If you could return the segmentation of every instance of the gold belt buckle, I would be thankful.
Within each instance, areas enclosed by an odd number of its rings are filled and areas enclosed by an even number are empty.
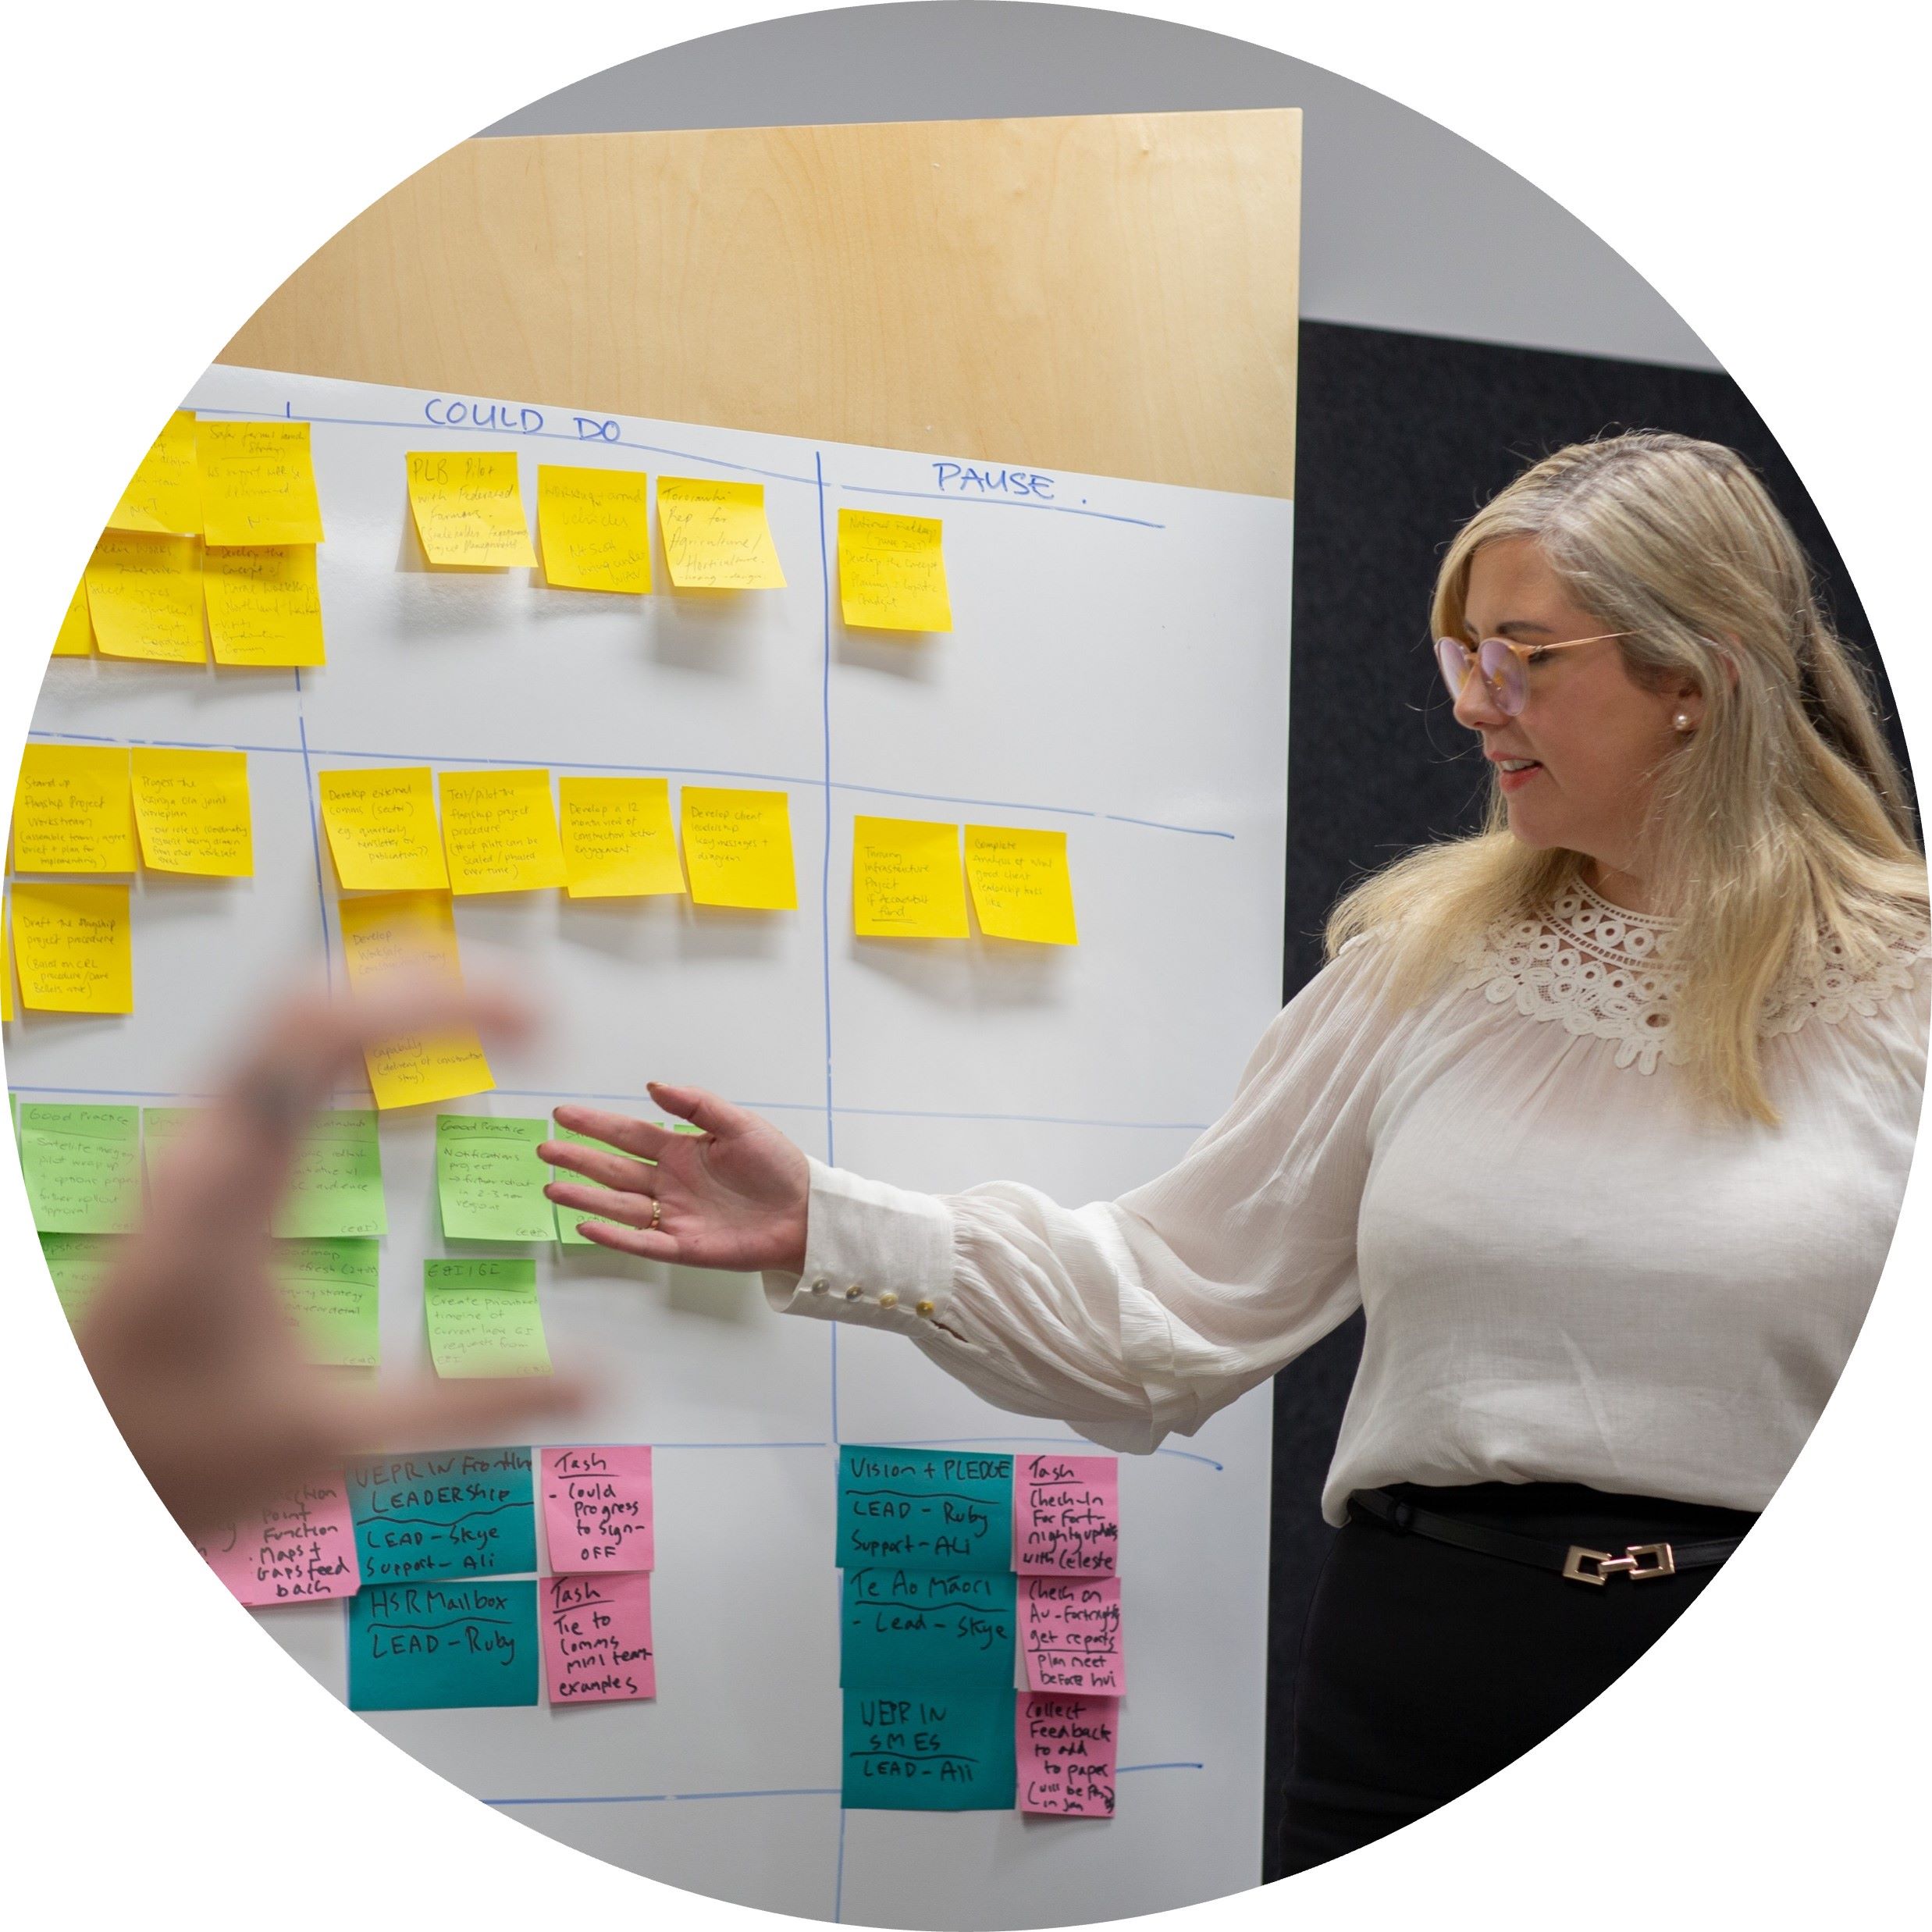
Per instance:
[[[1562,1574],[1565,1578],[1602,1587],[1613,1574],[1624,1574],[1635,1582],[1674,1574],[1676,1568],[1672,1546],[1668,1542],[1628,1546],[1621,1556],[1574,1546],[1569,1547]]]

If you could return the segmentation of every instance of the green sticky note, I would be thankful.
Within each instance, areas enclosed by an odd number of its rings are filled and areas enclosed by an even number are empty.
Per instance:
[[[120,1250],[122,1240],[116,1236],[87,1233],[42,1233],[39,1239],[60,1304],[71,1325],[78,1326],[101,1282]]]
[[[141,1110],[144,1162],[148,1187],[151,1194],[158,1169],[163,1170],[172,1157],[173,1149],[183,1133],[205,1109],[198,1108],[144,1107]]]
[[[1009,1688],[898,1692],[848,1689],[844,1693],[842,1805],[848,1809],[940,1811],[1011,1809],[1016,1802],[1015,1692]]]
[[[271,1265],[286,1306],[301,1332],[304,1350],[311,1361],[321,1365],[373,1368],[379,1364],[379,1243],[374,1239],[342,1237],[277,1240]]]
[[[351,1464],[346,1471],[360,1574],[365,1583],[460,1581],[532,1571],[536,1568],[532,1455],[528,1446],[428,1452]]]
[[[606,1220],[608,1217],[569,1209],[553,1203],[558,1240],[567,1245],[596,1246],[589,1238],[576,1232],[579,1223],[585,1220]],[[607,1144],[560,1126],[555,1126],[548,1137],[560,1140],[585,1142],[621,1155],[624,1151],[609,1147]],[[564,1169],[552,1168],[550,1178],[578,1186],[600,1188],[601,1184]],[[704,1130],[689,1123],[668,1123],[671,1131],[688,1134],[702,1134]],[[668,1124],[660,1120],[654,1123],[661,1128]],[[644,1165],[655,1165],[646,1160]]]
[[[325,1112],[315,1117],[292,1169],[290,1186],[272,1219],[272,1233],[283,1238],[376,1237],[389,1232],[375,1110],[349,1109]]]
[[[98,1105],[26,1101],[20,1105],[19,1123],[23,1175],[37,1229],[47,1233],[116,1233],[129,1231],[138,1221],[141,1202],[138,1108],[132,1105]]]
[[[910,1568],[1002,1572],[1012,1570],[1012,1457],[849,1444],[841,1451],[838,1496],[837,1564],[844,1570],[895,1563]]]
[[[534,1705],[538,1702],[539,1673],[536,1582],[522,1582],[367,1585],[350,1600],[348,1621],[348,1702],[352,1710],[381,1710],[494,1707]]]
[[[448,1379],[546,1375],[553,1372],[536,1293],[535,1261],[523,1259],[430,1259],[425,1261],[425,1308],[432,1355],[438,1375]]]
[[[510,1119],[443,1113],[438,1116],[436,1150],[438,1190],[443,1237],[447,1240],[520,1243],[549,1242],[557,1238],[553,1205],[542,1190],[550,1174],[534,1151],[548,1136],[548,1123],[540,1119]]]
[[[1012,1688],[1016,1673],[1016,1579],[1013,1574],[980,1571],[925,1571],[888,1566],[848,1568],[843,1574],[840,1683],[844,1688],[888,1691]]]

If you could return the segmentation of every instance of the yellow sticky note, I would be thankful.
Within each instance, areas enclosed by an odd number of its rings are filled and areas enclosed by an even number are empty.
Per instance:
[[[155,534],[198,535],[203,529],[201,477],[197,454],[197,423],[191,411],[173,411],[137,470],[108,521],[109,529]]]
[[[314,545],[285,545],[208,550],[204,557],[204,583],[208,631],[216,663],[233,666],[290,667],[322,665],[326,659]]]
[[[541,464],[538,471],[538,521],[545,578],[553,586],[624,593],[648,593],[653,589],[647,476],[642,472]]]
[[[451,901],[443,891],[402,891],[338,902],[347,969],[352,987],[367,992],[399,977],[435,976],[460,982],[461,968]],[[365,1049],[365,1063],[378,1108],[429,1103],[492,1090],[494,1080],[475,1032],[468,1029],[444,1035],[415,1034]]]
[[[128,753],[122,749],[30,743],[23,750],[16,793],[12,824],[14,867],[19,872],[132,873],[137,866],[131,808]]]
[[[20,973],[22,1004],[30,1010],[120,1014],[133,1011],[129,889],[126,885],[15,883],[10,909],[14,952]]]
[[[784,587],[785,581],[767,518],[763,483],[660,477],[657,489],[658,514],[673,585],[681,589],[754,589]]]
[[[85,581],[77,584],[66,612],[62,619],[52,653],[54,657],[92,656],[94,641],[91,622],[88,612]]]
[[[927,632],[951,632],[952,617],[942,548],[942,525],[940,519],[841,508],[838,518],[841,610],[847,626]]]
[[[135,747],[130,753],[133,808],[145,864],[157,870],[215,877],[252,877],[251,808],[246,754],[242,752]]]
[[[575,898],[682,894],[685,886],[670,812],[667,781],[661,778],[563,776],[559,781],[562,844],[569,895]]]
[[[199,664],[205,661],[201,543],[194,538],[109,532],[98,541],[84,578],[92,625],[100,653],[116,657]]]
[[[867,937],[964,938],[968,935],[965,887],[960,861],[959,827],[955,824],[873,817],[856,816],[853,835],[853,911],[855,934]]]
[[[197,450],[201,473],[205,541],[212,547],[315,544],[325,538],[311,461],[310,424],[283,418],[268,421],[202,421],[197,425]]]
[[[542,889],[562,886],[566,877],[547,770],[443,771],[439,777],[443,834],[450,889],[462,895]]]
[[[13,994],[13,974],[11,903],[0,909],[0,1022],[12,1022],[16,1017]]]
[[[517,453],[513,451],[411,453],[407,458],[409,498],[418,535],[428,560],[434,566],[475,568],[533,566],[536,560],[531,545],[519,485]]]
[[[447,891],[449,883],[428,767],[325,770],[316,774],[322,813],[339,882],[347,891]]]
[[[1071,946],[1078,943],[1064,831],[967,825],[965,828],[966,867],[980,927],[990,937]]]
[[[692,900],[698,904],[763,909],[795,909],[797,902],[787,792],[685,787],[681,793],[681,820],[684,853]]]

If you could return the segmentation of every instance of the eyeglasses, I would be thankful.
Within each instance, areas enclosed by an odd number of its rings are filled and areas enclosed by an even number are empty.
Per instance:
[[[1521,714],[1528,696],[1525,665],[1532,655],[1632,635],[1629,633],[1610,633],[1548,644],[1528,644],[1491,636],[1473,649],[1460,640],[1446,637],[1437,639],[1436,649],[1438,664],[1453,700],[1460,699],[1471,673],[1480,671],[1499,710],[1509,717]]]

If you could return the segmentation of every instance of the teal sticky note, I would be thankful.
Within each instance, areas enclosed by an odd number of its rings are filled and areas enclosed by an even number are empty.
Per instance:
[[[838,1489],[837,1564],[846,1569],[889,1564],[931,1570],[1009,1571],[1012,1567],[1012,1457],[849,1444],[841,1452]]]
[[[553,1205],[543,1190],[550,1172],[536,1157],[535,1148],[549,1136],[544,1119],[444,1114],[437,1116],[436,1167],[441,1226],[445,1240],[517,1243],[547,1243],[557,1238]]]
[[[24,1102],[20,1105],[18,1124],[23,1175],[36,1229],[43,1233],[116,1233],[130,1230],[138,1220],[142,1201],[138,1110],[135,1106]]]
[[[349,1707],[364,1711],[531,1706],[538,1702],[539,1669],[536,1582],[525,1580],[497,1582],[429,1583],[368,1586],[350,1599],[348,1623]]]
[[[842,1803],[846,1809],[948,1811],[1012,1809],[1016,1801],[1016,1694],[1009,1689],[896,1693],[848,1689],[844,1693]]]
[[[531,1451],[520,1447],[439,1452],[369,1461],[350,1466],[347,1473],[361,1575],[367,1583],[450,1581],[535,1571],[535,1501]]]
[[[1013,1574],[980,1571],[924,1571],[887,1566],[849,1568],[843,1574],[840,1684],[848,1688],[891,1690],[1013,1688],[1016,1662],[1016,1579]]]
[[[374,1109],[345,1109],[321,1112],[311,1121],[291,1172],[288,1187],[275,1212],[272,1230],[277,1237],[289,1239],[374,1238],[389,1232],[376,1113]]]

